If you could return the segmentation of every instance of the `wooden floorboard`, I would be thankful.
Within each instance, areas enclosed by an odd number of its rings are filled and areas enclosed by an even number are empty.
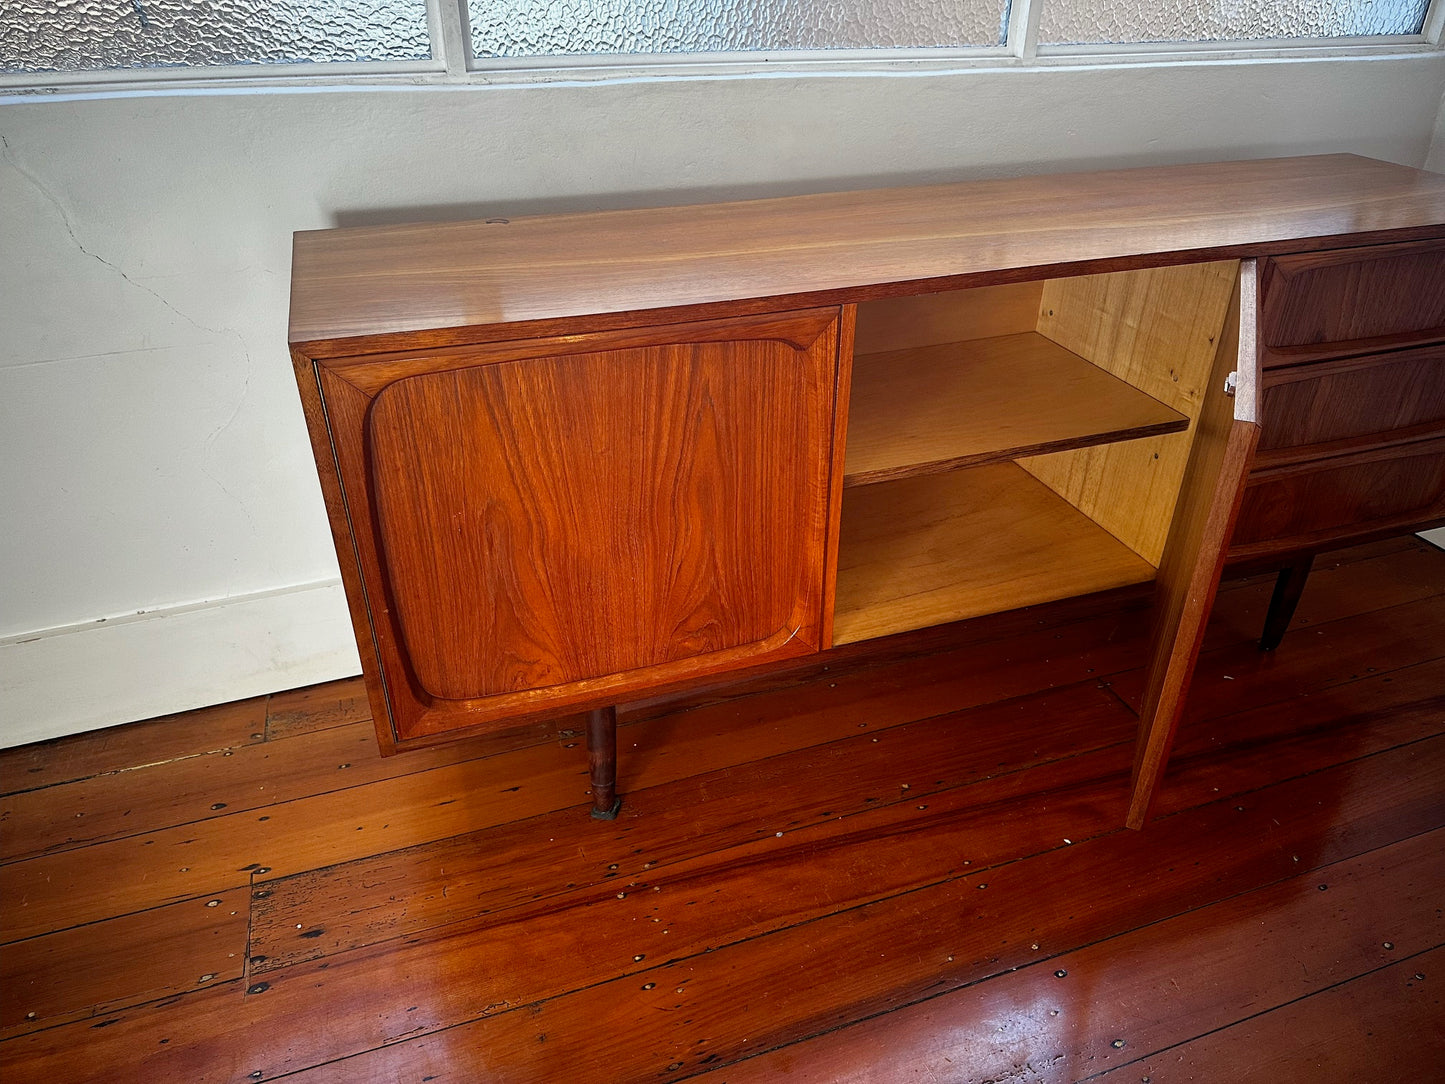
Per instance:
[[[748,1084],[785,1077],[817,1084],[850,1081],[866,1084],[952,1078],[964,1065],[976,1077],[1061,1082],[1080,1080],[1147,1057],[1434,948],[1443,936],[1435,891],[1445,879],[1445,830],[1437,830],[1121,935],[740,1064],[716,1075],[717,1084]],[[887,1060],[872,1056],[886,1048]]]
[[[1445,562],[1440,561],[1440,551],[1418,540],[1391,539],[1389,550],[1378,543],[1376,548],[1392,556],[1390,560],[1357,560],[1357,551],[1349,550],[1319,556],[1308,580],[1309,590],[1302,596],[1289,627],[1297,633],[1343,617],[1358,616],[1362,605],[1383,609],[1445,594]],[[1212,612],[1206,649],[1248,643],[1258,639],[1270,597],[1269,591],[1223,589]],[[1262,581],[1272,585],[1275,575],[1267,574]]]
[[[117,914],[344,862],[577,806],[588,799],[586,760],[577,738],[556,745],[530,746],[502,756],[453,763],[416,773],[406,769],[425,753],[408,753],[374,769],[386,777],[366,786],[318,787],[317,793],[272,805],[263,811],[212,810],[207,818],[0,866],[0,897],[10,902],[0,920],[0,942]],[[647,720],[627,728],[619,740],[622,761],[619,776],[624,793],[855,733],[860,729],[897,725],[953,707],[993,702],[1046,685],[1060,685],[1138,663],[1140,638],[1110,639],[1117,622],[1106,618],[899,663],[878,670]],[[96,879],[90,873],[96,863],[130,871],[124,880]],[[62,821],[67,815],[63,790],[50,794]]]
[[[1378,766],[1375,800],[1344,803],[1340,813],[1359,818],[1351,830],[1320,841],[1313,830],[1321,808],[1307,800],[1316,787],[1295,787],[1241,812],[1226,802],[1155,825],[1152,841],[1137,833],[1118,832],[1053,850],[855,907],[856,893],[839,901],[847,908],[809,922],[796,901],[767,915],[774,931],[753,936],[736,925],[720,928],[736,907],[752,910],[778,897],[815,897],[808,887],[823,855],[809,854],[781,868],[763,865],[746,880],[751,893],[685,891],[672,903],[653,903],[663,923],[700,925],[702,944],[741,938],[647,968],[645,958],[633,972],[571,994],[527,1001],[514,1012],[494,1000],[492,1013],[458,1025],[435,1062],[421,1053],[434,1045],[416,1039],[374,1050],[301,1079],[392,1081],[422,1063],[438,1080],[537,1079],[644,1080],[664,1072],[684,1076],[945,990],[1047,960],[1075,942],[1089,944],[1249,890],[1392,841],[1403,804],[1414,806],[1411,828],[1439,815],[1435,805],[1445,778],[1444,758],[1413,794],[1384,793],[1405,762],[1401,757]],[[513,967],[559,948],[569,958],[587,951],[588,932],[573,915],[565,940],[496,949],[475,938],[428,952],[424,975],[441,966],[456,980],[489,960],[465,952],[508,953]],[[637,921],[610,921],[604,913],[592,935],[605,943],[585,961],[588,975],[624,967],[628,952],[644,955],[666,935],[648,935]],[[937,835],[919,848],[924,854],[967,845],[971,824],[952,839]],[[469,982],[483,998],[531,983]],[[1231,828],[1247,824],[1259,842],[1244,856]],[[898,849],[893,840],[864,857],[880,862]],[[840,856],[827,881],[859,869]],[[705,904],[713,912],[694,917],[686,911]],[[295,976],[307,986],[318,980],[311,971]],[[1012,820],[1028,816],[1021,802]]]
[[[1357,978],[1198,1038],[1169,1051],[1112,1071],[1100,1078],[1115,1083],[1147,1079],[1158,1084],[1224,1080],[1246,1084],[1272,1084],[1284,1080],[1306,1080],[1314,1084],[1358,1084],[1365,1081],[1438,1081],[1445,1063],[1445,947],[1439,946]]]
[[[620,743],[624,815],[611,825],[586,818],[586,767],[575,718],[382,761],[370,743],[360,682],[352,680],[0,753],[6,796],[0,806],[0,1075],[8,1081],[371,1081],[896,1080],[1424,1080],[1439,1062],[1440,995],[1427,976],[1441,942],[1445,813],[1445,553],[1398,538],[1322,560],[1300,604],[1299,626],[1268,656],[1253,648],[1273,577],[1252,574],[1224,584],[1156,820],[1139,834],[1121,829],[1145,622],[1138,591],[1044,607],[849,649],[821,661],[624,708]],[[1336,1066],[1386,1066],[1383,1077]]]
[[[568,892],[659,877],[680,862],[718,864],[717,852],[731,851],[728,862],[739,860],[738,850],[808,830],[810,838],[833,833],[857,816],[899,806],[912,814],[923,804],[937,813],[960,796],[943,792],[1130,739],[1135,720],[1115,699],[1091,683],[961,713],[942,715],[900,728],[872,728],[832,742],[645,789],[630,798],[626,816],[591,833],[585,849],[564,846],[576,826],[574,810],[333,867],[270,883],[255,910],[252,949],[267,956],[266,968],[441,925],[473,915],[500,913],[517,906],[547,909]],[[535,844],[541,835],[564,845],[540,851]]]
[[[261,697],[118,727],[113,727],[46,742],[40,742],[0,751],[0,791],[7,795],[248,745],[265,739],[266,698]]]
[[[3,948],[5,981],[0,988],[0,1036],[82,1018],[166,995],[187,992],[241,978],[245,972],[251,890],[234,889],[215,896],[198,898],[11,943]]]

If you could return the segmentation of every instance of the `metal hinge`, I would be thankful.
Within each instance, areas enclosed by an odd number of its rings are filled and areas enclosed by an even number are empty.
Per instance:
[[[1238,371],[1231,371],[1227,376],[1224,383],[1224,394],[1230,397],[1234,397],[1236,392],[1238,377]]]

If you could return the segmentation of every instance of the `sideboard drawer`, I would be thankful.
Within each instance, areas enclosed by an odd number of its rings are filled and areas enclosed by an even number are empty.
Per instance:
[[[1445,337],[1445,242],[1428,241],[1283,256],[1262,262],[1260,339],[1268,350],[1324,346],[1412,336],[1419,338]],[[1289,363],[1288,357],[1272,359],[1277,364]]]
[[[1322,443],[1420,427],[1445,426],[1445,343],[1382,355],[1372,355],[1269,370],[1264,377],[1261,451]]]
[[[1445,437],[1303,464],[1294,464],[1257,471],[1249,478],[1232,542],[1231,555],[1243,557],[1294,549],[1391,528],[1409,529],[1445,516]]]

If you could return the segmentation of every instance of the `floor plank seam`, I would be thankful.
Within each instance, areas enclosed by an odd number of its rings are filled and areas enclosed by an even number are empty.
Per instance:
[[[1082,1082],[1146,1067],[1260,1061],[1283,1079],[1365,1035],[1331,1023],[1368,1009],[1372,1057],[1421,1070],[1404,1050],[1439,1009],[1439,991],[1404,989],[1423,956],[1439,967],[1439,850],[1445,835],[1445,591],[1432,548],[1411,539],[1372,543],[1317,571],[1301,625],[1277,655],[1257,656],[1248,635],[1273,586],[1271,573],[1231,585],[1192,694],[1156,819],[1140,833],[1114,826],[1112,800],[1124,792],[1138,689],[1145,639],[1127,614],[1043,608],[1036,626],[1017,613],[958,625],[955,641],[899,639],[908,653],[852,657],[779,683],[651,708],[624,722],[628,738],[679,753],[639,755],[634,823],[597,831],[571,802],[565,731],[517,730],[457,760],[334,787],[331,755],[364,729],[358,683],[279,694],[263,703],[261,743],[322,736],[321,742],[254,751],[218,772],[199,758],[247,749],[255,705],[162,726],[7,762],[54,775],[92,769],[6,795],[33,845],[66,837],[77,809],[100,831],[169,816],[275,782],[280,800],[3,860],[9,931],[0,1059],[18,1079],[196,1079],[255,1071],[266,1079],[380,1080],[432,1072],[463,1082],[509,1071],[529,1080],[765,1079],[788,1066],[816,1079],[925,1079],[934,1053],[1005,1051],[958,1064],[1004,1080],[1046,1035],[1063,1052],[1026,1068]],[[1169,1017],[1153,1006],[1198,965],[1211,981]],[[499,772],[524,786],[516,797],[472,784]],[[1058,1005],[1067,1019],[1030,1028],[1026,1010]],[[1107,994],[1127,1016],[1093,1011]],[[225,892],[224,910],[188,911]],[[694,813],[689,795],[723,804]]]
[[[63,927],[58,927],[24,937],[0,940],[0,948],[14,946],[56,934],[70,932],[116,920],[138,916],[170,906],[203,900],[227,892],[245,889],[254,882],[244,882],[209,889],[203,892],[161,901],[130,911],[113,914]]]
[[[1067,761],[1082,756],[1101,753],[1128,745],[1126,740],[1088,750],[1078,751],[984,776],[955,786],[929,790],[921,789],[906,796],[788,829],[790,834],[815,828],[907,804],[924,797],[930,797],[1024,774],[1030,771]],[[610,894],[616,886],[625,882],[602,879],[591,883],[487,912],[488,917],[496,916],[498,920],[491,928],[498,928],[544,915],[557,913],[585,905],[589,894]],[[749,840],[708,850],[691,851],[685,856],[658,863],[646,871],[650,874],[666,873],[680,866],[747,848],[769,844],[768,838]],[[482,916],[472,916],[433,926],[416,928],[390,938],[351,947],[344,951],[354,951],[393,942],[399,942],[455,924],[475,921]],[[942,822],[975,818],[982,812],[995,808],[1015,805],[1033,796],[1007,796],[966,809],[951,817],[943,818]],[[1017,856],[1005,862],[972,869],[955,877],[912,887],[910,892],[944,883],[1058,850],[1063,847],[1054,847]],[[730,868],[747,868],[751,865],[771,863],[779,857],[776,853],[751,855],[727,863]],[[341,868],[351,863],[339,863],[332,866],[309,870],[283,878],[255,881],[256,886],[273,886],[293,877],[301,877],[328,870]],[[1079,782],[1073,789],[1086,790],[1115,779],[1111,774]],[[852,837],[845,835],[835,840],[826,841],[821,845],[834,850],[849,845]],[[1114,834],[1122,829],[1111,829],[1091,836],[1081,836],[1074,844]],[[863,906],[895,897],[884,896],[858,905]],[[447,839],[457,839],[472,833],[463,833]],[[811,849],[816,849],[820,844],[804,843]],[[375,858],[399,852],[380,852]],[[542,906],[550,901],[557,906]],[[926,830],[919,828],[899,831]],[[521,915],[507,913],[522,911]],[[932,821],[933,826],[941,821]],[[575,897],[575,902],[566,902]]]
[[[1250,888],[1113,932],[1105,937],[1079,943],[1024,965],[990,973],[950,987],[931,991],[925,996],[896,1004],[880,1010],[748,1055],[721,1066],[712,1066],[690,1076],[694,1078],[734,1067],[738,1064],[810,1041],[981,985],[1002,975],[1045,966],[1054,961],[1181,918],[1250,896],[1281,884],[1319,874],[1334,866],[1355,861],[1369,854],[1441,831],[1445,826],[1444,821],[1440,826],[1404,836],[1383,845],[1340,857],[1322,865],[1302,870],[1285,877],[1259,883]],[[1378,966],[1216,1028],[1146,1053],[1132,1061],[1119,1063],[1088,1077],[1078,1079],[1078,1084],[1190,1042],[1351,982],[1427,954],[1445,945],[1444,941]]]
[[[1304,994],[1239,1018],[1230,1022],[1148,1052],[1128,1061],[1122,1061],[1106,1069],[1077,1080],[1075,1084],[1086,1084],[1105,1075],[1196,1042],[1206,1037],[1228,1031],[1232,1028],[1297,1004],[1301,1003],[1430,954],[1445,946],[1444,941],[1358,973]]]
[[[1053,848],[986,866],[977,867],[955,876],[913,886],[902,892],[863,901],[801,921],[778,926],[734,941],[721,943],[687,955],[660,961],[647,968],[610,975],[602,979],[528,1003],[511,1006],[499,1013],[487,1013],[454,1022],[443,1028],[424,1031],[421,1035],[431,1036],[458,1027],[524,1010],[530,1010],[626,978],[636,978],[709,953],[734,948],[762,938],[801,928],[842,915],[882,904],[895,902],[915,893],[987,874],[1028,859],[1078,847],[1124,833],[1125,829],[1116,829],[1071,844]],[[1084,950],[1133,933],[1309,875],[1316,875],[1324,870],[1396,844],[1427,835],[1445,826],[1437,827],[1402,836],[1387,843],[1337,856],[1327,863],[1293,871],[1286,876],[1260,882],[1247,889],[1209,900],[1195,907],[1187,907],[1114,932],[1106,937],[1082,942],[1024,965],[1003,969],[973,978],[966,982],[931,992],[927,997],[892,1005],[886,1010],[838,1026],[844,1027],[983,983],[1001,975],[1046,963],[1067,954]],[[369,1051],[358,1051],[346,1057],[354,1057]],[[780,1049],[793,1044],[789,1043],[772,1049]]]
[[[1027,763],[1001,771],[991,772],[952,786],[919,791],[831,817],[827,820],[851,818],[877,810],[905,804],[918,798],[957,790],[1020,774],[1034,768],[1046,766],[1125,745],[1132,741],[1132,737],[1084,749],[1073,750]],[[463,832],[409,844],[391,850],[374,852],[368,859],[396,855],[415,848],[462,839],[467,836],[491,831],[502,827],[522,825],[573,810],[573,805],[565,805],[495,824],[481,825]],[[961,716],[978,709],[1003,707],[1016,701],[1024,701],[1040,695],[1036,692],[1022,694],[980,704],[969,708],[937,713],[869,729],[868,735],[881,734],[924,723],[940,721],[956,715]],[[772,761],[812,750],[820,750],[858,740],[862,735],[850,734],[844,737],[838,737],[772,754],[757,760],[745,762],[748,766],[765,765]],[[693,775],[683,775],[628,792],[634,796],[687,782],[737,770],[742,765],[729,765]],[[267,879],[256,884],[272,884],[297,876],[305,876],[341,868],[359,860],[349,860],[316,867],[283,877]],[[730,844],[713,850],[689,853],[686,861],[726,851],[743,844]],[[1085,681],[1054,687],[1050,691],[1060,691],[1093,685],[1093,678]],[[591,824],[583,824],[584,828],[598,827]],[[821,822],[809,822],[805,828]]]
[[[1257,786],[1220,796],[1214,799],[1157,816],[1151,823],[1158,824],[1211,805],[1240,800],[1267,790],[1273,787],[1302,780],[1349,765],[1361,763],[1405,749],[1445,738],[1445,734],[1436,733],[1427,735],[1389,747],[1375,750],[1328,765],[1317,767],[1291,776],[1275,779]],[[1181,762],[1187,765],[1193,758]],[[1169,782],[1166,776],[1165,785]]]

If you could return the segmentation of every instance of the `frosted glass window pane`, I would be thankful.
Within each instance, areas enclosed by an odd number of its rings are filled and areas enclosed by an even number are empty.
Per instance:
[[[1048,44],[1068,44],[1217,41],[1417,34],[1421,31],[1429,0],[1161,0],[1043,0],[1039,41]]]
[[[31,72],[278,63],[426,59],[431,55],[424,0],[0,0],[0,70]]]
[[[482,58],[645,53],[700,53],[771,50],[890,49],[1003,45],[1010,0],[685,0],[468,0],[473,53]]]

